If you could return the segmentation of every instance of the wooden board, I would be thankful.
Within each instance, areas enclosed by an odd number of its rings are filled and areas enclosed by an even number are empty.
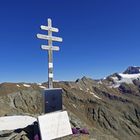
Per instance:
[[[39,27],[43,30],[47,30],[48,31],[49,30],[53,32],[59,32],[59,29],[58,28],[50,27],[42,25]]]
[[[37,34],[37,36],[39,39],[50,40],[60,42],[62,42],[62,38],[58,37],[50,36],[41,34]]]
[[[44,50],[48,50],[59,51],[60,50],[58,46],[53,46],[41,45],[41,48]]]

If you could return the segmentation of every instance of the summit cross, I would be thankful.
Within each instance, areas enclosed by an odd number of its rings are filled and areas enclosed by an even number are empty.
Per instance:
[[[53,46],[53,41],[60,42],[62,42],[62,38],[53,36],[52,35],[53,32],[59,32],[59,29],[57,28],[52,27],[52,21],[49,17],[48,22],[48,26],[41,25],[40,27],[43,31],[44,30],[48,31],[48,35],[41,34],[37,34],[37,38],[41,39],[48,40],[48,45],[41,45],[41,48],[44,50],[48,51],[48,88],[51,89],[53,88],[53,76],[54,78],[53,73],[53,51],[59,51],[59,47],[57,46]]]

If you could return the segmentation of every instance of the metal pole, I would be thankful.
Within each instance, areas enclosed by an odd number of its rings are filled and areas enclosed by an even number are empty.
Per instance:
[[[49,60],[48,67],[48,86],[49,90],[51,88],[53,88],[53,54],[52,49],[49,49],[48,52],[48,62]],[[52,23],[51,19],[48,19],[48,27],[51,28],[52,27]],[[52,40],[48,40],[48,46],[52,47]],[[50,30],[48,30],[48,36],[52,36],[52,31]]]

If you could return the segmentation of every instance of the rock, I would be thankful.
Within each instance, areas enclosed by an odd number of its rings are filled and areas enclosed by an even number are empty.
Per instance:
[[[131,89],[128,84],[124,83],[123,83],[119,86],[119,90],[123,93],[126,93],[131,94],[132,93]]]
[[[134,79],[136,80],[133,80],[134,85],[136,85],[139,89],[140,87],[140,80]]]
[[[1,95],[0,98],[0,105],[3,106],[3,109],[0,109],[0,114],[1,116],[10,115],[15,114],[13,115],[24,114],[41,114],[42,110],[42,97],[41,92],[29,89],[30,90],[25,90],[17,92],[4,95]]]
[[[131,66],[129,67],[122,73],[127,74],[136,74],[140,73],[140,67],[137,67]]]

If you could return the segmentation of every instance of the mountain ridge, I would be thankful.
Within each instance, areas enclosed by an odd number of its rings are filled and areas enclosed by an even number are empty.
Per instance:
[[[98,81],[90,78],[84,77],[75,81],[66,81],[54,82],[54,88],[63,88],[63,104],[64,108],[68,111],[70,119],[71,125],[72,127],[87,128],[90,133],[87,139],[103,140],[131,140],[136,139],[134,140],[139,140],[140,136],[140,80],[138,79],[133,80],[134,83],[120,82],[118,87],[114,86],[115,82],[111,78],[112,75],[105,79]],[[38,84],[32,83],[34,84],[28,83],[4,83],[0,85],[0,106],[4,108],[0,108],[0,116],[19,115],[29,114],[32,116],[36,116],[42,113],[42,93],[47,85],[47,83]],[[70,137],[62,138],[64,140],[77,138],[73,136],[68,136]],[[28,133],[23,134],[30,140],[32,140],[28,137]],[[112,76],[121,76],[116,73]],[[4,138],[0,134],[0,140]],[[118,80],[121,80],[122,77],[118,77]],[[81,138],[77,137],[82,140],[82,135]],[[19,133],[16,134],[18,137]],[[13,133],[11,131],[11,136]]]

